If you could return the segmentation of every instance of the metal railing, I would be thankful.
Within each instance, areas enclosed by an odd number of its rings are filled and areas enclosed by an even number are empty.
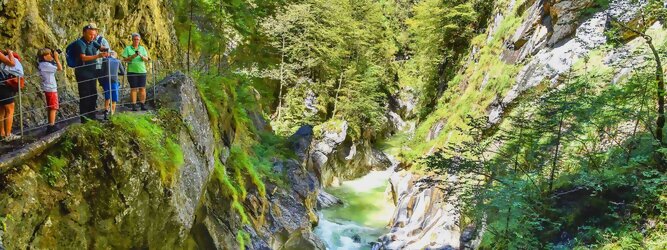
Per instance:
[[[44,128],[50,125],[46,118],[41,122],[29,127],[25,127],[24,115],[31,115],[27,117],[39,117],[39,113],[43,113],[48,118],[48,108],[42,87],[42,80],[39,73],[29,75],[19,76],[18,81],[25,80],[25,89],[18,88],[14,97],[0,99],[0,102],[8,100],[13,98],[18,101],[14,108],[14,113],[12,117],[15,121],[12,130],[18,125],[22,141],[24,135],[29,132]],[[60,109],[61,111],[63,106],[72,105],[77,105],[82,99],[97,96],[96,101],[96,108],[92,111],[83,113],[79,110],[78,114],[73,116],[67,116],[62,112],[58,112],[60,117],[55,123],[61,123],[102,111],[105,108],[100,108],[100,101],[104,106],[105,95],[108,91],[96,89],[96,94],[85,96],[79,96],[78,84],[68,84],[67,76],[57,77],[63,74],[56,74],[57,82],[64,80],[64,84],[58,84],[57,89]],[[147,67],[146,78],[146,90],[147,96],[145,102],[149,103],[151,100],[154,104],[157,97],[157,80],[160,70],[155,68],[161,66],[158,60],[150,60],[149,62],[145,62]],[[128,66],[133,62],[123,62],[122,59],[116,59],[120,61],[125,69],[125,75],[117,74],[119,87],[117,91],[118,98],[117,107],[122,107],[132,102],[125,102],[131,91],[128,80]],[[111,79],[111,68],[107,58],[104,58],[102,64],[107,63],[106,74],[85,80],[91,84],[99,85],[97,83],[100,79]],[[104,68],[98,70],[96,61],[92,61],[91,63],[75,67],[64,67],[62,73],[66,74],[68,68],[74,71],[80,68],[87,67],[94,69],[100,73]],[[38,107],[30,107],[24,104],[24,98],[28,98],[32,100],[44,100],[44,104]],[[108,89],[110,100],[113,100],[113,93],[112,82],[109,80],[105,84],[109,84]],[[27,92],[24,90],[36,85],[37,90]],[[0,126],[4,126],[4,117],[0,117]],[[5,81],[12,80],[11,79],[0,81],[0,85],[4,85]],[[153,95],[148,95],[150,89]],[[137,103],[141,96],[137,96]],[[5,131],[8,136],[10,131]],[[164,66],[159,69],[164,70]],[[68,92],[68,88],[73,89]]]

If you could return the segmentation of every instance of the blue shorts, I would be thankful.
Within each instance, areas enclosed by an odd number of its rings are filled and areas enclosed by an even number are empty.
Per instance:
[[[104,94],[105,100],[113,99],[111,100],[114,102],[118,102],[119,100],[119,83],[115,82],[117,83],[112,83],[111,86],[108,84],[102,84],[102,86],[104,90]],[[110,87],[111,87],[111,91],[109,91],[109,87]]]

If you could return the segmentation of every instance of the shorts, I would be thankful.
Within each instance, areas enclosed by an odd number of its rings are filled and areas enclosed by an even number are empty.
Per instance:
[[[109,100],[110,99],[114,102],[118,102],[119,100],[119,83],[115,82],[117,83],[112,83],[110,87],[108,84],[102,84],[102,86],[104,90],[104,96],[105,100]],[[109,89],[111,86],[111,92]]]
[[[59,108],[58,92],[44,92],[48,109],[51,110],[58,110]]]
[[[131,88],[145,88],[147,79],[147,77],[146,73],[128,73],[127,77],[129,84]]]
[[[12,88],[8,86],[4,85],[0,85],[0,105],[8,105],[14,103],[14,98],[17,92]]]

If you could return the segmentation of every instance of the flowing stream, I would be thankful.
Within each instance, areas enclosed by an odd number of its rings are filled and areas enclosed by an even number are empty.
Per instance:
[[[364,177],[354,180],[343,182],[340,187],[328,188],[326,191],[342,200],[345,205],[323,209],[319,214],[320,220],[319,225],[315,228],[315,232],[325,243],[328,250],[371,249],[373,243],[377,241],[378,237],[388,232],[387,224],[391,218],[395,207],[388,195],[385,194],[389,178],[397,164],[391,156],[392,166],[384,171],[372,171]]]

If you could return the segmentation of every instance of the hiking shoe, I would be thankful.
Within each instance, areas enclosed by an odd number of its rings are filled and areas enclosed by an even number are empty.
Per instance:
[[[10,134],[3,139],[7,142],[9,142],[14,141],[19,139],[22,137],[14,134]]]
[[[105,110],[103,114],[103,120],[108,121],[109,119],[109,111],[107,110]]]
[[[137,105],[136,104],[132,104],[131,103],[132,111],[137,111]]]
[[[141,110],[143,111],[147,111],[149,109],[146,108],[144,103],[140,103]]]
[[[46,134],[50,134],[56,131],[57,131],[57,129],[55,125],[48,125],[47,127]]]

